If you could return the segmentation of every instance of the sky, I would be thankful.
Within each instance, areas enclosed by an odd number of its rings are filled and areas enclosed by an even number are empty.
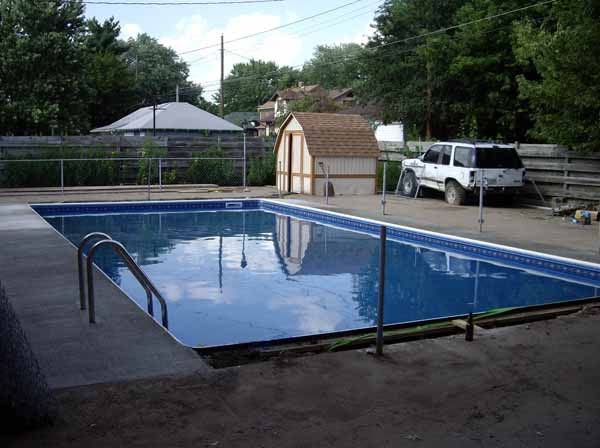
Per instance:
[[[383,0],[285,0],[280,2],[230,5],[141,6],[135,5],[86,5],[86,16],[103,20],[113,16],[121,23],[121,33],[123,38],[135,37],[138,33],[146,33],[156,38],[163,44],[180,53],[220,43],[220,35],[225,35],[225,74],[229,72],[233,64],[246,61],[251,58],[274,61],[280,65],[297,66],[309,59],[318,44],[335,44],[353,42],[364,43],[372,33],[371,24],[376,10]],[[208,92],[217,88],[220,75],[219,46],[181,55],[190,65],[190,79],[203,85]],[[353,3],[333,12],[275,31],[235,42],[226,43],[235,38],[275,27],[350,3]],[[175,2],[184,0],[169,0]]]

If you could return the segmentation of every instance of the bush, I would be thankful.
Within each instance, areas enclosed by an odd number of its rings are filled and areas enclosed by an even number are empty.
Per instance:
[[[176,184],[177,182],[177,171],[174,169],[170,171],[166,171],[162,173],[162,183],[168,185]]]
[[[235,166],[233,160],[224,159],[225,155],[223,150],[214,148],[200,154],[194,154],[195,160],[192,161],[187,171],[187,176],[189,181],[196,184],[232,185],[235,180]]]
[[[154,159],[151,163],[149,158],[158,158],[166,155],[166,151],[153,144],[152,139],[148,139],[144,143],[142,150],[138,155],[140,158],[146,160],[140,160],[138,164],[138,170],[136,182],[139,185],[146,185],[148,182],[148,172],[150,169],[150,180],[152,184],[158,183],[158,161]]]
[[[386,191],[394,191],[397,185],[401,172],[401,162],[387,162],[386,185]],[[377,179],[378,191],[382,191],[383,181],[383,169],[384,165],[383,162],[378,162],[377,167]]]
[[[275,167],[276,163],[274,154],[263,157],[251,157],[248,162],[248,174],[247,180],[249,185],[254,186],[275,185]]]

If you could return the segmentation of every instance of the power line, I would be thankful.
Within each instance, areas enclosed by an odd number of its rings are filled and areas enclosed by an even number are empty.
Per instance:
[[[534,8],[535,7],[554,3],[559,0],[547,0],[527,6],[481,18],[448,27],[443,28],[413,36],[365,48],[366,51],[373,51],[390,46],[408,42],[453,30],[463,28],[478,23],[491,20],[508,15]],[[242,81],[242,80],[258,78],[279,73],[275,71],[261,75],[250,75],[242,77],[226,79],[225,82]],[[358,56],[331,61],[321,65],[329,65],[356,59],[362,56]],[[203,83],[204,86],[210,86],[220,81],[214,80]],[[290,69],[295,69],[303,67],[305,63],[294,66],[287,67]]]
[[[282,2],[285,0],[234,0],[212,1],[192,1],[178,2],[170,1],[172,2],[156,1],[136,1],[132,2],[120,1],[96,0],[64,0],[64,3],[77,3],[95,5],[114,5],[123,6],[127,5],[134,6],[173,6],[218,5],[254,4],[259,3],[265,3]]]
[[[238,37],[224,42],[225,43],[230,43],[235,42],[253,37],[288,27],[305,21],[310,20],[323,15],[333,12],[360,2],[364,0],[354,0],[347,3],[331,9],[309,16],[268,29],[264,30],[254,33]],[[203,50],[220,46],[220,43],[210,45],[179,53],[181,55],[197,52]]]

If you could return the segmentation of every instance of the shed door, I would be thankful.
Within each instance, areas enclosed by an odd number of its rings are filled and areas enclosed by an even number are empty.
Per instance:
[[[303,143],[302,145],[303,137],[302,133],[292,133],[290,136],[290,153],[291,155],[289,163],[289,189],[288,191],[296,193],[304,193],[303,176]]]

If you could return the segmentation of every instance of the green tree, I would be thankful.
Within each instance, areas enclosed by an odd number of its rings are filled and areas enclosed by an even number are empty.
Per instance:
[[[80,1],[53,0],[39,1],[15,0],[2,0],[0,7],[0,134],[49,134],[54,128],[61,133],[77,133],[88,128],[88,113],[86,102],[88,95],[85,77],[85,52],[83,43],[85,27],[84,7]]]
[[[519,62],[526,68],[534,68],[534,76],[526,72],[518,77],[521,98],[530,102],[533,112],[534,124],[531,135],[545,141],[563,144],[582,151],[600,150],[600,52],[600,4],[594,0],[566,0],[553,4],[551,16],[539,27],[527,20],[518,27],[515,49]]]
[[[415,126],[427,138],[441,136],[453,133],[450,117],[450,107],[455,90],[449,80],[448,68],[452,60],[451,33],[432,34],[421,38],[414,37],[454,24],[454,18],[458,8],[464,4],[466,0],[387,0],[380,8],[375,18],[375,33],[368,43],[361,65],[366,81],[358,93],[364,102],[376,100],[382,111],[380,118],[387,122],[399,120],[411,126]]]
[[[253,59],[248,62],[235,64],[226,79],[224,86],[224,93],[225,113],[240,111],[255,111],[257,106],[267,101],[276,91],[297,84],[301,73],[288,67],[279,67],[276,63]],[[221,93],[217,92],[212,98],[215,103],[219,102]]]
[[[89,108],[90,123],[92,128],[109,124],[127,114],[135,104],[135,80],[133,75],[128,69],[124,56],[128,49],[126,43],[119,39],[120,29],[119,22],[111,18],[101,23],[94,18],[87,22],[88,30],[85,41],[88,58],[86,69],[91,98],[88,104]]]
[[[361,84],[360,56],[364,53],[364,49],[361,45],[354,43],[348,43],[337,45],[318,45],[314,51],[313,56],[304,66],[302,72],[303,81],[309,84],[319,84],[322,88],[329,89],[357,87]]]
[[[136,97],[138,104],[152,104],[155,100],[159,102],[174,101],[176,86],[185,87],[189,71],[188,63],[180,59],[174,50],[160,44],[158,40],[146,34],[139,34],[135,39],[130,38],[127,43],[129,47],[124,55],[130,70],[134,77],[136,86]]]
[[[524,141],[531,123],[527,101],[519,97],[517,79],[523,72],[523,68],[517,63],[513,48],[514,30],[519,21],[526,19],[536,20],[541,15],[547,12],[548,6],[543,5],[534,9],[529,9],[518,14],[511,14],[488,20],[473,23],[456,31],[451,42],[453,57],[448,69],[450,76],[448,80],[456,92],[450,105],[451,127],[459,136],[498,139],[508,141]],[[532,4],[529,0],[470,0],[456,12],[455,23],[469,23],[487,17]]]

